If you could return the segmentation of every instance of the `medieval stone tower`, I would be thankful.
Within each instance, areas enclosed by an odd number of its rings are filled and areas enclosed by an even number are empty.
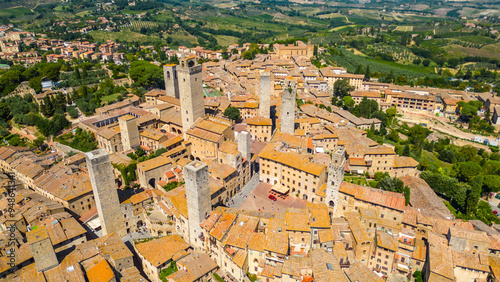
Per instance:
[[[114,175],[108,152],[102,149],[98,149],[85,154],[88,169],[96,205],[100,220],[103,236],[115,232],[121,237],[125,235],[125,229],[122,212],[121,213],[117,190],[114,180]]]
[[[339,146],[332,152],[332,160],[329,165],[328,170],[327,183],[326,198],[326,202],[331,210],[332,208],[334,214],[337,209],[338,198],[339,194],[339,189],[344,179],[344,173],[346,161],[346,151],[344,146]]]
[[[127,151],[137,147],[140,145],[140,140],[138,128],[135,116],[130,115],[126,115],[119,118],[119,124],[123,149],[125,151]]]
[[[294,134],[295,118],[296,93],[296,84],[294,80],[290,77],[285,80],[285,84],[283,86],[282,96],[281,117],[281,133],[287,133],[292,135]]]
[[[28,233],[27,234],[27,238],[31,252],[35,261],[36,266],[38,272],[45,271],[50,269],[59,265],[53,246],[45,226],[42,226]]]
[[[249,161],[251,160],[251,137],[249,132],[241,131],[243,132],[238,133],[237,141],[238,147],[238,151],[240,151],[243,157]]]
[[[266,118],[270,118],[270,89],[271,85],[270,74],[268,73],[262,73],[260,77],[260,83],[259,90],[260,88],[259,99],[259,115]]]
[[[179,87],[177,73],[177,65],[175,64],[168,64],[163,67],[164,77],[165,87],[166,91],[166,95],[172,97],[179,98]]]
[[[195,123],[198,118],[202,118],[205,116],[204,99],[202,80],[202,66],[198,64],[194,56],[186,57],[182,56],[180,59],[180,64],[177,68],[178,81],[180,93],[179,91],[181,109],[182,123],[184,135],[187,130]]]
[[[199,224],[208,217],[211,212],[211,198],[209,182],[208,166],[200,161],[193,161],[184,167],[185,180],[186,194],[189,223],[189,243],[194,246],[200,249],[202,248],[202,241],[199,236],[203,233]]]

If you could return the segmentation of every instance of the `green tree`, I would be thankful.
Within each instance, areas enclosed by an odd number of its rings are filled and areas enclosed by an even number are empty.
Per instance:
[[[241,115],[240,114],[240,110],[238,108],[230,106],[231,107],[226,108],[226,110],[224,112],[224,116],[228,117],[229,119],[236,120],[240,119]]]
[[[403,155],[404,156],[408,156],[409,158],[410,154],[410,148],[409,144],[407,144],[404,146]]]
[[[377,188],[388,191],[394,192],[403,193],[404,188],[405,186],[403,181],[396,177],[393,178],[389,177],[385,177],[377,183]]]
[[[334,86],[334,95],[340,98],[342,98],[345,96],[349,95],[349,93],[355,89],[354,86],[350,85],[350,82],[348,78],[343,78],[345,79],[335,81]]]
[[[129,74],[131,78],[135,81],[137,85],[147,88],[160,88],[164,87],[163,74],[161,67],[155,65],[147,61],[140,60],[142,61],[136,61],[132,63],[131,62]]]
[[[482,170],[481,166],[477,163],[476,162],[468,161],[469,162],[464,162],[458,163],[458,165],[454,167],[454,171],[456,172],[457,179],[463,182],[468,182],[473,180],[476,176],[480,174]]]
[[[365,96],[359,104],[355,107],[353,113],[357,116],[366,118],[370,118],[372,114],[373,113],[377,111],[378,111],[378,103],[374,100],[369,99]]]
[[[0,102],[0,119],[7,121],[11,118],[11,114],[10,106],[5,102]]]
[[[391,130],[389,135],[388,136],[389,139],[394,142],[398,143],[400,139],[399,137],[399,133],[398,131],[393,129],[394,130]]]
[[[42,78],[40,77],[33,77],[35,78],[31,78],[28,83],[29,87],[33,88],[34,89],[36,93],[40,93],[42,90],[42,86],[41,81],[42,83]]]
[[[370,69],[368,64],[365,71],[365,73],[364,80],[367,81],[369,81],[371,77],[371,74]]]
[[[350,109],[354,106],[355,102],[352,98],[352,97],[347,95],[342,98],[343,104],[349,109]]]

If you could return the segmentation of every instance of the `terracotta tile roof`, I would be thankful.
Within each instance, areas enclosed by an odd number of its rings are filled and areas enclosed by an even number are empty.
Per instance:
[[[198,128],[191,128],[186,131],[186,134],[202,139],[212,142],[218,142],[224,137],[220,134],[217,134],[210,131],[205,130]]]
[[[429,242],[428,258],[428,262],[430,271],[445,277],[452,280],[454,279],[453,253],[450,247],[448,247],[446,243],[446,239],[441,237],[433,232],[429,232],[428,238]]]
[[[363,226],[358,217],[358,214],[354,213],[346,213],[345,217],[348,223],[354,238],[358,243],[365,242],[371,240],[372,240],[372,235],[367,232],[365,227]]]
[[[200,226],[204,229],[208,231],[212,230],[211,229],[215,224],[218,220],[221,214],[225,209],[226,208],[220,207],[224,209],[220,210],[218,209],[213,211],[212,211],[208,218],[207,218],[200,223]]]
[[[266,118],[261,116],[253,116],[255,117],[247,118],[245,122],[249,125],[268,126],[270,126],[272,125],[272,121],[270,118]]]
[[[411,189],[410,198],[410,203],[412,207],[419,209],[423,214],[431,216],[438,216],[444,219],[451,219],[452,215],[448,208],[444,204],[441,199],[437,196],[430,186],[422,179],[417,177],[409,176],[399,178],[405,183],[403,184],[407,186]]]
[[[333,281],[340,282],[347,281],[343,271],[339,266],[339,257],[336,253],[328,252],[323,249],[315,249],[311,250],[312,272],[314,277],[313,281],[322,282]],[[309,279],[306,275],[304,278]],[[330,269],[329,265],[333,266]]]
[[[395,153],[393,149],[389,147],[381,146],[380,147],[368,148],[366,149],[365,153],[368,155],[382,155],[380,154],[389,155],[395,155]]]
[[[180,236],[176,235],[171,235],[143,243],[136,244],[135,247],[140,254],[142,256],[149,262],[156,267],[157,267],[173,259],[173,258],[177,252],[185,251],[190,248],[189,244],[184,241]]]
[[[97,134],[102,137],[108,140],[112,138],[118,134],[120,133],[108,128],[102,128],[97,131]]]
[[[395,168],[399,168],[410,167],[415,168],[417,167],[419,163],[417,161],[410,157],[402,156],[396,156],[394,159],[394,166]]]
[[[304,156],[294,152],[282,152],[275,150],[275,144],[270,143],[259,153],[259,157],[262,158],[271,160],[306,172],[314,175],[318,176],[326,170],[326,166],[316,163],[310,162],[308,158]]]
[[[115,276],[112,269],[105,259],[103,259],[98,263],[87,271],[86,275],[89,280],[89,282],[108,282],[112,280]]]
[[[352,196],[359,200],[399,211],[404,211],[405,205],[405,200],[403,195],[399,193],[378,190],[363,186],[345,182],[343,182],[340,187],[339,191]]]
[[[309,219],[307,212],[307,210],[291,209],[287,209],[286,214],[286,230],[289,231],[310,232]]]
[[[218,240],[221,241],[224,235],[228,232],[230,227],[235,220],[237,216],[236,214],[225,212],[219,218],[219,219],[213,228],[211,229],[210,234],[212,236]]]
[[[196,252],[184,257],[177,261],[177,263],[181,268],[185,269],[184,271],[180,270],[168,276],[166,279],[178,282],[190,282],[203,280],[202,277],[206,275],[213,270],[217,268],[217,264],[205,253],[200,253]]]
[[[358,262],[354,264],[349,268],[344,270],[345,273],[349,280],[350,281],[366,281],[381,282],[385,281],[366,266],[360,262]]]
[[[164,102],[165,102],[178,106],[180,106],[180,99],[174,97],[166,96],[161,96],[157,98],[159,99],[157,100],[160,100]]]
[[[282,268],[282,272],[283,274],[287,274],[291,276],[299,277],[303,276],[303,274],[302,270],[311,270],[312,266],[312,262],[310,257],[302,257],[291,256],[289,257],[290,258],[285,260]]]
[[[141,131],[140,136],[143,137],[157,141],[158,141],[163,138],[165,138],[167,137],[163,134],[158,133],[154,131],[146,129],[146,130]]]
[[[479,242],[490,243],[490,238],[487,234],[486,232],[466,229],[455,226],[451,226],[449,229],[449,235],[453,237],[461,238],[473,241]]]
[[[383,232],[377,231],[377,246],[382,248],[391,250],[395,252],[398,250],[398,241],[392,236],[385,232]]]
[[[172,163],[170,159],[161,155],[157,157],[137,164],[137,168],[138,170],[146,172],[151,170],[172,164]]]
[[[367,91],[353,91],[349,94],[353,97],[364,97],[377,98],[381,98],[381,94],[379,92]]]
[[[236,220],[234,225],[231,228],[227,235],[223,241],[223,244],[237,247],[241,249],[245,249],[248,243],[251,239],[253,233],[256,231],[259,220],[256,218],[240,214]]]
[[[238,144],[234,142],[227,141],[223,141],[219,147],[219,151],[224,153],[232,155],[236,155],[240,153],[238,149]]]
[[[330,226],[330,219],[327,205],[323,203],[307,203],[307,208],[309,212],[309,222],[311,227],[314,228],[329,228]]]
[[[253,250],[261,252],[264,252],[264,248],[266,240],[266,235],[263,233],[253,233],[251,236],[249,241],[248,242],[248,248],[249,250]]]
[[[479,271],[488,272],[490,271],[489,262],[487,258],[486,261],[480,259],[480,255],[476,254],[471,254],[457,251],[453,251],[453,264],[456,268],[457,266]]]
[[[270,231],[267,235],[266,239],[266,243],[264,249],[268,251],[277,253],[282,255],[286,255],[288,252],[288,235],[284,232]]]
[[[365,166],[367,165],[365,160],[362,158],[351,158],[347,159],[349,160],[349,165],[356,166]]]
[[[201,121],[195,124],[195,127],[211,132],[218,134],[223,134],[230,126],[212,121],[210,120],[201,120]]]

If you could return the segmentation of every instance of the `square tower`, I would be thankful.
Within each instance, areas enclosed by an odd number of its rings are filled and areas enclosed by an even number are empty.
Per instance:
[[[259,115],[266,118],[270,118],[270,91],[271,85],[270,74],[268,73],[262,73],[260,77],[260,83],[259,87],[260,91],[259,96]]]
[[[185,133],[195,123],[198,118],[203,118],[205,115],[205,110],[203,89],[202,80],[202,66],[197,63],[197,59],[193,56],[187,57],[182,56],[180,59],[180,64],[177,68],[180,101],[182,122],[184,137],[186,139]]]
[[[281,100],[282,98],[281,115],[281,133],[286,133],[294,135],[295,119],[296,94],[297,90],[295,81],[292,77],[288,77],[285,81],[285,85],[283,86],[282,95]]]
[[[138,128],[135,116],[130,115],[126,115],[119,118],[119,124],[123,149],[125,151],[127,151],[137,147],[140,145],[140,140]]]
[[[237,142],[238,146],[238,150],[247,161],[250,162],[251,158],[251,137],[249,133],[244,131],[242,131],[238,133]]]
[[[332,154],[332,160],[329,165],[328,169],[326,194],[325,201],[328,205],[330,209],[333,209],[332,212],[335,213],[337,209],[339,190],[340,186],[344,180],[344,175],[346,160],[346,151],[344,146],[337,146]]]
[[[200,225],[200,223],[208,217],[211,212],[211,198],[209,182],[208,166],[200,161],[193,161],[185,166],[184,168],[186,195],[188,213],[189,231],[189,243],[194,246],[201,249],[202,247],[202,241],[199,236],[203,234]]]
[[[177,73],[177,65],[175,64],[168,64],[163,67],[166,95],[172,97],[179,98],[179,87]]]
[[[37,268],[37,271],[40,272],[48,270],[59,265],[58,259],[57,258],[51,241],[45,226],[40,226],[40,227],[27,233],[26,237]]]
[[[120,206],[119,200],[112,167],[108,153],[103,149],[100,149],[85,153],[88,171],[92,187],[95,201],[101,224],[103,236],[115,232],[121,237],[125,235],[125,228]]]

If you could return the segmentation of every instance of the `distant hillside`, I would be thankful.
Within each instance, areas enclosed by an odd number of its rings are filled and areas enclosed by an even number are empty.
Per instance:
[[[25,7],[29,9],[32,9],[39,5],[44,4],[48,4],[56,2],[59,2],[56,0],[0,0],[0,9],[4,9],[16,7]]]

